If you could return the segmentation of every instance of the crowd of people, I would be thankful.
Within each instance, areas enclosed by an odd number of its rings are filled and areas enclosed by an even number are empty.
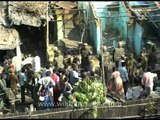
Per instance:
[[[34,101],[34,105],[38,110],[37,101],[54,102],[55,107],[57,103],[62,101],[62,97],[68,100],[73,91],[73,87],[79,82],[83,81],[87,76],[91,76],[97,79],[101,80],[103,79],[101,70],[103,66],[104,68],[105,80],[108,91],[114,96],[118,98],[122,98],[126,99],[126,94],[129,86],[134,85],[142,85],[143,90],[139,98],[143,98],[149,96],[153,89],[154,83],[154,79],[158,77],[156,73],[153,73],[150,71],[155,69],[156,57],[156,50],[155,46],[152,46],[151,51],[147,53],[146,49],[142,49],[141,53],[139,57],[135,58],[133,53],[127,54],[121,43],[119,43],[119,47],[114,50],[113,54],[110,54],[107,50],[105,46],[102,49],[104,54],[100,54],[100,57],[95,56],[99,61],[99,67],[95,67],[94,61],[90,59],[90,56],[93,56],[93,51],[87,48],[87,44],[82,44],[74,54],[74,55],[69,51],[63,54],[59,51],[55,51],[55,56],[53,62],[47,62],[42,70],[41,59],[35,51],[29,58],[31,62],[27,64],[23,64],[17,63],[21,65],[20,69],[17,69],[17,65],[13,61],[13,57],[11,58],[6,57],[2,65],[2,69],[0,75],[0,90],[4,92],[6,88],[11,88],[12,92],[16,95],[18,91],[18,86],[21,93],[21,103],[25,103],[26,99],[25,100],[25,95],[29,95]],[[70,55],[73,57],[68,57]]]
[[[151,46],[151,50],[150,51],[146,51],[146,50],[144,47],[141,51],[140,55],[135,57],[133,53],[126,53],[124,48],[123,48],[121,43],[119,43],[119,47],[115,49],[113,56],[113,62],[115,62],[115,65],[112,69],[111,79],[109,79],[108,86],[109,89],[112,94],[113,92],[113,95],[119,98],[122,98],[127,99],[127,94],[128,88],[130,88],[132,86],[141,86],[142,90],[138,98],[145,98],[149,96],[153,90],[154,84],[158,78],[158,77],[157,73],[153,73],[154,70],[155,72],[156,67],[155,67],[157,62],[156,53],[156,46],[154,45]]]

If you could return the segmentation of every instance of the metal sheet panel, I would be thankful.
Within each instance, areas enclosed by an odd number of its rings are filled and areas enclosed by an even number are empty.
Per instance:
[[[149,17],[153,20],[160,20],[160,8],[159,10],[153,11],[152,10],[149,14]]]
[[[132,5],[138,5],[140,6],[143,5],[141,6],[146,5],[149,3],[146,1],[129,1],[129,4]]]

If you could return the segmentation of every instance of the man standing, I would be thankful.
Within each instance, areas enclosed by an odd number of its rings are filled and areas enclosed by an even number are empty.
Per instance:
[[[84,44],[81,50],[81,68],[83,68],[86,72],[87,70],[87,69],[89,65],[89,55],[91,55],[91,50],[90,52],[87,48],[88,44],[84,43]]]
[[[111,61],[111,57],[109,51],[108,53],[107,49],[105,45],[103,48],[103,57],[104,61],[103,59],[104,63],[104,68],[105,76],[105,80],[109,81],[107,80],[109,80],[108,73],[109,73],[108,68]]]
[[[127,64],[128,73],[130,74],[128,74],[129,76],[130,81],[133,85],[134,83],[134,68],[136,64],[136,59],[135,61],[133,53],[130,53],[128,57]]]
[[[121,58],[121,56],[125,55],[125,48],[124,50],[122,42],[119,42],[118,44],[118,48],[115,48],[114,52],[113,53],[113,60],[115,63],[117,68],[118,68],[118,64]]]
[[[124,96],[124,90],[122,80],[120,74],[120,72],[115,69],[117,68],[113,67],[112,70],[111,80],[109,81],[108,86],[109,91],[111,92],[113,96],[119,98],[123,98]]]
[[[5,82],[3,73],[0,73],[0,93],[5,91],[6,87],[6,80]]]
[[[145,48],[143,48],[140,55],[142,60],[141,62],[143,71],[146,71],[147,70],[148,62],[148,56]]]
[[[128,72],[126,68],[126,65],[124,64],[126,64],[124,60],[121,64],[122,66],[119,67],[118,70],[120,72],[120,76],[121,76],[123,82],[124,90],[125,96],[128,89],[128,83],[129,81]]]
[[[21,87],[21,100],[23,104],[25,101],[25,88],[26,78],[24,66],[21,71],[19,73],[19,83]]]
[[[0,94],[2,94],[4,95],[2,95],[0,97],[0,101],[3,102],[1,101],[5,102],[5,100],[6,94],[4,94],[2,93],[5,93],[6,87],[6,82],[4,78],[3,73],[0,72]]]
[[[151,71],[151,67],[149,66],[148,65],[147,70],[143,75],[141,81],[142,86],[144,90],[144,92],[143,90],[140,96],[140,98],[144,97],[148,97],[153,90],[154,82],[153,83],[154,79],[158,76],[157,75],[156,73],[152,73]]]
[[[10,82],[10,87],[13,93],[16,94],[17,88],[17,84],[19,81],[18,82],[18,77],[15,73],[13,69],[10,69],[10,73],[8,77],[8,78]]]
[[[157,57],[156,46],[154,44],[151,48],[151,52],[149,53],[148,60],[148,66],[151,66],[152,70],[155,70],[156,69]]]
[[[75,64],[72,65],[73,70],[71,72],[70,70],[69,77],[69,82],[73,87],[75,84],[76,83],[82,79],[79,77],[78,68],[79,67]]]
[[[52,72],[51,77],[55,83],[55,87],[53,88],[54,100],[54,101],[56,105],[58,101],[58,97],[60,96],[60,90],[59,86],[60,78],[57,74],[57,72],[58,72],[56,68],[54,69],[53,70],[53,74]]]
[[[56,84],[54,80],[53,82],[53,79],[51,77],[51,72],[49,71],[46,72],[46,77],[41,78],[38,82],[39,85],[40,83],[40,86],[38,92],[39,93],[42,89],[47,92],[44,93],[45,97],[46,95],[46,93],[50,93],[50,95],[49,99],[52,103],[53,101],[53,96],[54,98],[53,93],[53,86],[57,85]]]

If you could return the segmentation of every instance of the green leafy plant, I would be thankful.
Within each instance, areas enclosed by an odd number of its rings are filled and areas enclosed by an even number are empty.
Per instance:
[[[105,96],[105,92],[107,92],[107,91],[102,82],[102,80],[95,80],[94,78],[88,77],[86,78],[82,81],[76,84],[78,85],[74,86],[74,92],[70,100],[70,101],[74,101],[74,105],[76,102],[76,106],[79,107],[84,107],[91,106],[92,111],[92,115],[95,119],[96,118],[98,113],[98,109],[97,106],[104,103],[106,98]]]

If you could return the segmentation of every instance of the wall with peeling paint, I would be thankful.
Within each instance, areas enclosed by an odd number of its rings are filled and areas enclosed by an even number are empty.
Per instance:
[[[93,41],[93,45],[95,49],[96,54],[99,54],[101,50],[100,48],[101,44],[101,42],[103,39],[101,35],[101,32],[105,32],[106,31],[107,21],[106,15],[107,13],[107,8],[106,10],[107,5],[113,3],[111,2],[90,2],[89,6],[90,6],[88,10],[89,10],[88,19],[89,17],[89,27],[91,40]],[[101,28],[102,26],[102,30]]]
[[[109,46],[117,47],[117,43],[119,39],[117,36],[114,36],[114,40],[113,38],[110,43],[110,41],[108,41],[108,37],[107,35],[103,36],[103,34],[106,34],[107,32],[107,31],[111,30],[110,27],[111,26],[114,28],[112,29],[118,30],[120,34],[121,40],[122,40],[126,41],[127,37],[127,24],[128,18],[125,6],[124,7],[123,2],[119,2],[119,11],[116,12],[118,13],[110,14],[109,14],[107,6],[115,2],[116,1],[110,2],[104,2],[100,1],[102,2],[90,2],[90,8],[87,10],[91,11],[89,13],[89,23],[90,35],[93,42],[94,46],[96,50],[96,53],[99,54],[100,50],[101,40],[103,40],[103,43],[107,43],[104,45],[111,47]],[[95,23],[95,21],[98,21],[99,25],[100,23],[102,24],[101,26],[97,26]],[[99,27],[101,28],[102,26],[102,30],[100,29],[99,31]],[[102,31],[102,37],[101,34],[101,30]]]
[[[153,41],[150,39],[149,38],[151,34],[152,34],[156,36],[157,38],[159,32],[156,33],[157,27],[155,22],[152,21],[157,20],[151,17],[151,18],[146,20],[145,18],[147,15],[148,14],[149,16],[147,18],[152,14],[154,16],[156,16],[156,12],[158,11],[158,7],[156,11],[156,4],[154,2],[150,1],[136,1],[132,2],[130,1],[129,3],[130,7],[134,13],[135,13],[137,17],[136,17],[139,21],[134,20],[134,24],[130,25],[129,30],[129,34],[128,32],[129,37],[132,41],[133,44],[132,47],[130,46],[134,52],[136,56],[139,56],[142,48],[147,46],[147,41],[149,40]],[[151,9],[155,8],[154,9],[154,10]],[[139,9],[139,13],[138,11]],[[147,11],[148,10],[150,11]],[[146,12],[148,13],[145,13]]]
[[[127,20],[128,22],[127,10],[124,5],[123,2],[120,2],[120,6],[121,6],[119,9],[119,16],[123,16],[121,17],[119,17],[119,21],[116,22],[118,22],[118,26],[115,27],[120,31],[122,31],[120,33],[122,38],[125,40],[126,40],[127,36]]]
[[[94,51],[97,55],[100,51],[101,36],[99,35],[101,34],[100,29],[100,22],[98,18],[95,13],[96,13],[94,6],[91,4],[90,3],[88,11],[89,25],[89,29],[90,39],[92,42],[93,47],[95,48]]]

